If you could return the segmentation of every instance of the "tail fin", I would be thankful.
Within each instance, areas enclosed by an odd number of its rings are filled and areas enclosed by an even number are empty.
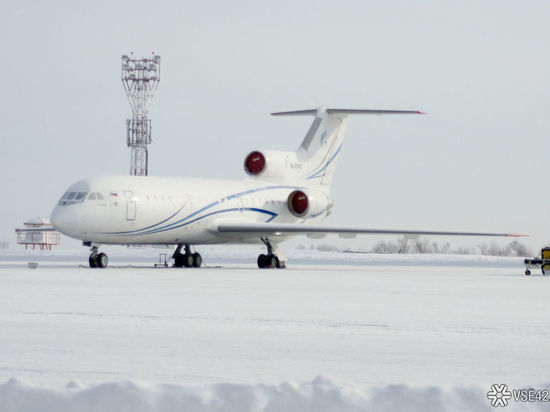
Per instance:
[[[275,116],[288,116],[313,115],[315,118],[297,152],[297,159],[305,165],[304,178],[313,185],[319,185],[330,187],[342,145],[349,114],[373,114],[377,115],[390,114],[422,114],[422,112],[416,111],[376,110],[346,109],[338,109],[321,107],[317,109],[271,113]]]

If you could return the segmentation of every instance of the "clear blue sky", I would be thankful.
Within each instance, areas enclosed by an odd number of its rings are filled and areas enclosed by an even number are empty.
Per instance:
[[[550,198],[546,174],[550,98],[549,1],[445,1],[295,1],[269,2],[247,1],[180,1],[6,2],[0,15],[2,97],[1,101],[0,156],[1,188],[0,240],[14,240],[13,229],[29,217],[47,216],[66,187],[80,178],[109,173],[128,173],[130,157],[125,138],[125,120],[131,113],[120,79],[120,56],[133,50],[136,55],[149,55],[153,50],[162,56],[161,82],[150,111],[153,127],[150,169],[152,175],[243,178],[242,160],[250,150],[264,148],[295,149],[305,134],[311,118],[270,118],[271,111],[327,106],[357,108],[418,109],[431,113],[427,116],[397,117],[352,117],[334,183],[335,208],[329,223],[382,228],[527,232],[534,248],[550,242],[550,218],[547,208]]]

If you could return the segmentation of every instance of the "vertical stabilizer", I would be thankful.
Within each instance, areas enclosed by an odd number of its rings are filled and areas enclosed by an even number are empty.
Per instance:
[[[415,111],[377,110],[347,109],[338,109],[321,107],[317,109],[272,113],[272,115],[281,116],[311,115],[316,116],[296,153],[298,160],[304,164],[304,173],[303,178],[312,185],[319,185],[330,187],[332,182],[338,158],[341,151],[349,114],[373,114],[377,115],[390,114],[421,114],[421,112]]]
[[[312,184],[317,184],[325,186],[330,186],[334,175],[338,158],[340,153],[347,124],[348,118],[348,114],[337,114],[329,113],[325,107],[318,109],[313,122],[309,130],[301,144],[297,152],[297,158],[306,165],[306,169],[305,178]]]

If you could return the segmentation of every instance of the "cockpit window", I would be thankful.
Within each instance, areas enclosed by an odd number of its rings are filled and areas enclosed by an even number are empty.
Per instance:
[[[102,194],[98,192],[91,192],[87,198],[87,200],[104,200],[104,198]]]
[[[89,192],[66,192],[60,200],[59,203],[60,206],[78,203],[80,203],[84,201],[88,193]]]

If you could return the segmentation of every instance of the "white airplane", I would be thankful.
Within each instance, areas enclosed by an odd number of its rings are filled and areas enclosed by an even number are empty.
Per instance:
[[[99,253],[99,246],[105,244],[150,244],[177,245],[173,257],[175,267],[201,267],[202,255],[191,252],[191,245],[231,243],[264,243],[268,254],[261,254],[257,260],[259,268],[285,268],[286,260],[278,244],[290,236],[303,235],[316,238],[333,233],[346,238],[359,234],[451,235],[468,236],[519,236],[514,234],[373,229],[326,226],[318,224],[333,211],[330,190],[349,114],[418,114],[422,112],[409,111],[334,109],[322,107],[318,109],[273,113],[277,116],[313,115],[315,119],[297,151],[254,150],[245,157],[244,166],[247,178],[242,181],[117,175],[92,178],[77,182],[69,187],[52,212],[51,219],[54,229],[70,237],[81,240],[92,252],[89,258],[90,267],[105,268],[109,262],[105,253]]]

